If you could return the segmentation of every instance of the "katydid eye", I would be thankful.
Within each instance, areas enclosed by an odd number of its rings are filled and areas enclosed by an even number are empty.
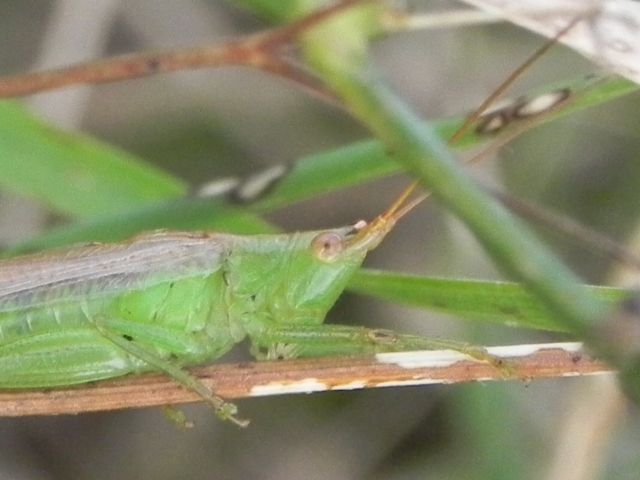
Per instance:
[[[330,261],[342,251],[344,246],[343,239],[339,234],[332,232],[326,232],[316,236],[311,243],[311,248],[314,254],[321,260]]]

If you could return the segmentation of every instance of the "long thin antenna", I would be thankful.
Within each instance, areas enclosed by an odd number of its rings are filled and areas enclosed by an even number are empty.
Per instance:
[[[577,16],[571,21],[552,38],[548,40],[512,72],[470,115],[468,115],[463,123],[447,141],[447,145],[453,145],[461,139],[462,137],[489,107],[498,99],[538,60],[557,43],[559,39],[569,31],[579,22],[583,19],[583,16]],[[392,216],[395,211],[399,218],[407,213],[429,197],[429,193],[423,194],[410,204],[403,207],[400,212],[396,212],[409,196],[415,191],[419,184],[417,181],[413,181],[409,186],[405,188],[399,196],[392,204],[383,216]],[[486,153],[473,158],[470,163],[474,163],[478,160],[485,157]]]
[[[552,38],[548,40],[538,49],[532,54],[507,77],[480,105],[477,109],[468,116],[465,121],[448,140],[449,145],[455,144],[493,103],[497,100],[514,84],[517,79],[558,42],[560,38],[564,35],[580,21],[584,18],[582,16],[578,16],[571,21]]]

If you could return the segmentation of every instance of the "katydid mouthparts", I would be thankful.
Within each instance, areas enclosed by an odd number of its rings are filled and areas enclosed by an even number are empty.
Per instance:
[[[441,348],[444,342],[418,336],[353,326],[323,325],[324,318],[366,256],[392,230],[396,222],[426,197],[410,198],[415,188],[413,184],[382,214],[369,223],[362,221],[343,228],[285,234],[244,236],[221,233],[154,231],[120,243],[85,245],[51,253],[29,255],[0,262],[0,389],[33,389],[69,386],[143,372],[163,372],[210,403],[220,417],[244,426],[247,422],[236,418],[236,407],[220,398],[184,368],[215,360],[247,337],[253,355],[259,359],[364,354],[384,351]],[[480,360],[487,359],[481,350],[461,345],[459,349]],[[447,346],[459,346],[451,341]]]

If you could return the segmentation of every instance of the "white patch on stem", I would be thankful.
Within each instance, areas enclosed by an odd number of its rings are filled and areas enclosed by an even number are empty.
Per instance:
[[[376,354],[375,358],[378,362],[388,364],[394,364],[406,369],[421,368],[444,368],[455,364],[462,361],[468,361],[470,357],[460,352],[452,350],[435,350],[431,351],[395,352]]]
[[[309,393],[329,390],[329,387],[324,383],[319,381],[315,378],[308,378],[297,381],[287,382],[273,382],[263,385],[257,385],[251,388],[250,396],[265,396],[282,394],[301,393]]]
[[[206,183],[197,189],[196,194],[199,197],[210,198],[225,195],[234,190],[239,185],[240,181],[237,177],[225,177],[224,178],[216,179]]]
[[[579,342],[565,342],[561,343],[554,343],[532,344],[505,346],[501,346],[487,347],[486,349],[489,354],[500,357],[506,357],[510,358],[517,357],[522,357],[532,355],[542,350],[563,350],[567,352],[574,353],[581,351],[583,347],[583,344]]]
[[[418,368],[444,368],[455,364],[462,361],[478,361],[461,352],[450,350],[435,350],[433,351],[397,352],[387,353],[381,353],[376,355],[376,360],[381,363],[390,364],[395,364],[403,368],[411,369]],[[582,348],[582,344],[578,342],[567,342],[563,343],[552,343],[486,347],[486,352],[493,356],[503,358],[526,357],[543,350],[557,349],[572,353],[579,352]]]
[[[333,385],[330,390],[351,390],[362,389],[366,387],[367,386],[367,382],[363,380],[354,380],[348,383]]]
[[[241,202],[249,202],[257,200],[263,195],[278,181],[287,173],[288,167],[283,164],[278,164],[265,169],[244,179],[234,191],[235,199]]]
[[[558,105],[569,97],[569,92],[562,90],[543,94],[526,101],[515,109],[515,113],[519,118],[533,116],[550,110]]]

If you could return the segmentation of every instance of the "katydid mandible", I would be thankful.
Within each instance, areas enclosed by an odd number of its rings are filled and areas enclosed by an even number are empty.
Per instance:
[[[183,368],[216,359],[248,336],[254,356],[270,358],[305,356],[349,355],[382,351],[449,347],[465,349],[461,344],[357,327],[322,324],[327,314],[368,252],[377,246],[398,220],[425,197],[409,200],[411,186],[387,211],[368,224],[364,220],[343,228],[287,234],[242,236],[221,233],[160,231],[143,234],[121,243],[88,245],[50,254],[38,254],[0,262],[0,389],[25,389],[67,386],[150,371],[161,371],[210,402],[220,417],[243,423],[235,418],[236,407],[223,401]],[[482,359],[483,350],[468,347],[468,353]]]

